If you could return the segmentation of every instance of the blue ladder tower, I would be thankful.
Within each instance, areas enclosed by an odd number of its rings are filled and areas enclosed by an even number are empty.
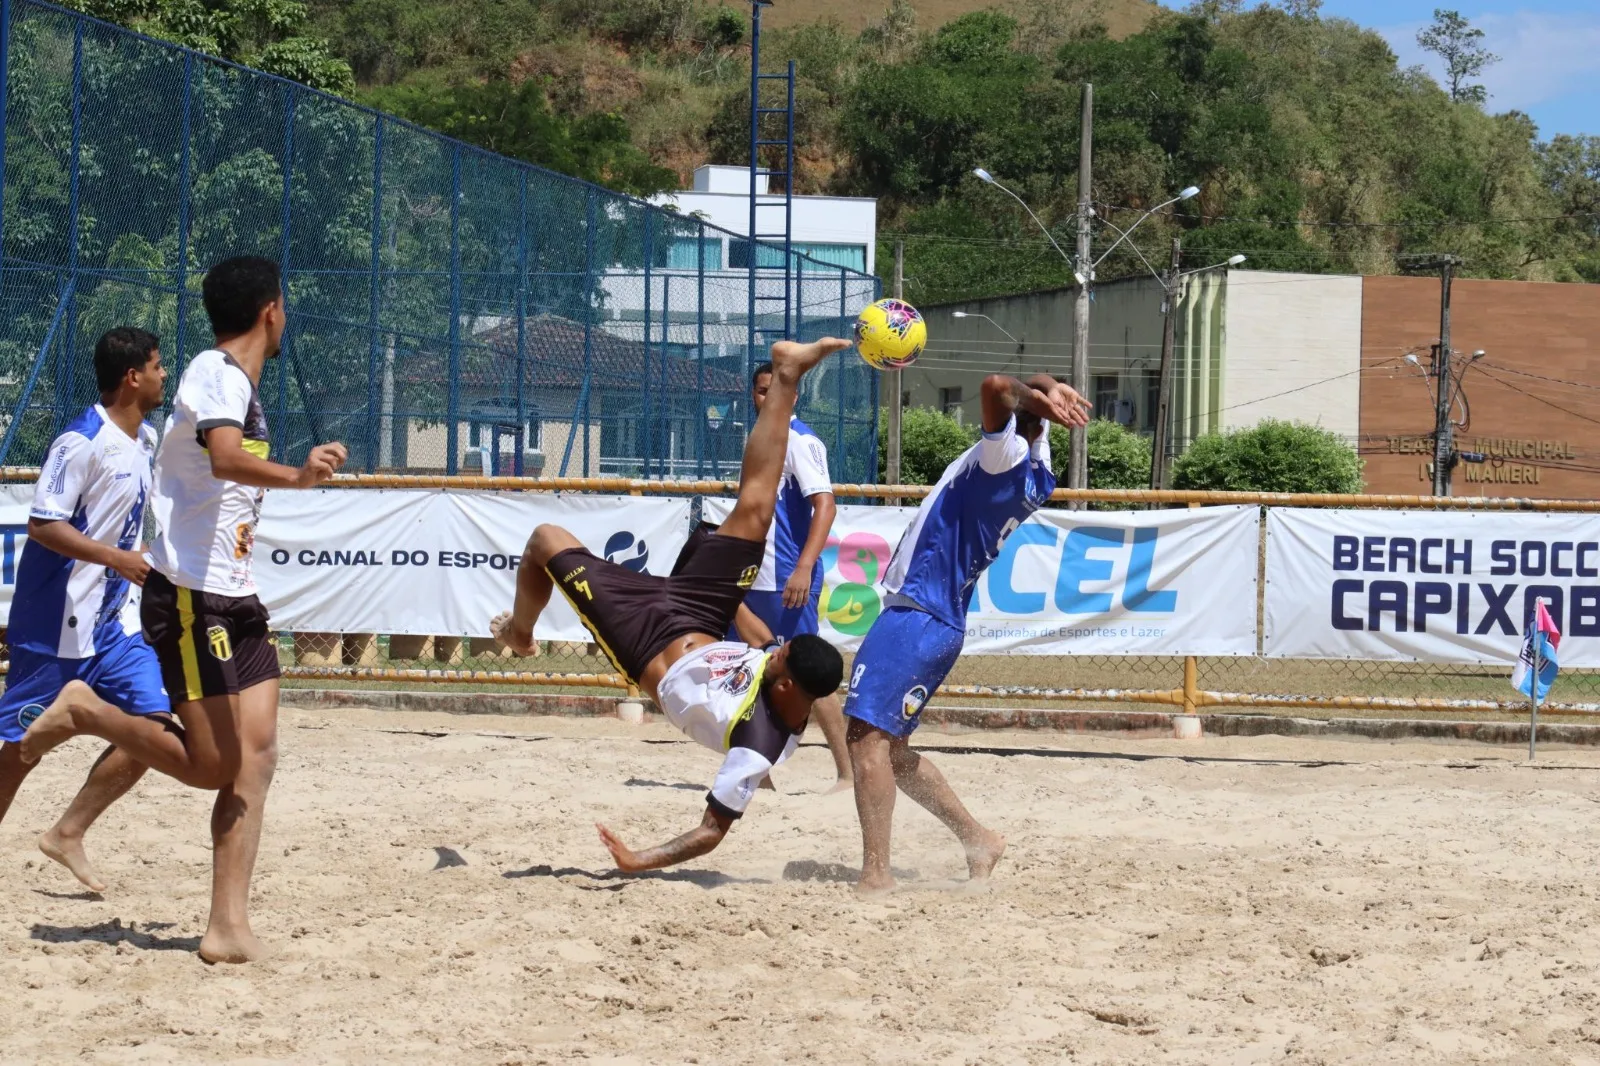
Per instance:
[[[752,31],[749,254],[748,261],[749,295],[748,313],[749,341],[747,371],[766,360],[766,350],[774,340],[792,338],[798,325],[792,304],[794,264],[791,240],[795,162],[795,63],[790,61],[784,74],[763,74],[761,67],[761,10],[772,5],[771,0],[752,0]],[[765,244],[782,247],[781,274],[770,266],[762,271],[761,250]],[[783,198],[758,196],[761,175],[783,181]],[[782,83],[783,107],[764,106],[763,88],[769,83]],[[783,162],[781,170],[761,167],[763,149],[782,148]],[[782,137],[770,136],[781,122]]]

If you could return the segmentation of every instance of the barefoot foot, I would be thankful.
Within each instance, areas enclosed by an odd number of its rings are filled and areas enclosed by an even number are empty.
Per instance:
[[[72,715],[72,706],[85,698],[95,699],[92,688],[80,681],[74,680],[65,685],[55,700],[28,728],[20,743],[20,757],[24,763],[36,763],[43,755],[76,735],[78,731]]]
[[[997,833],[985,830],[983,836],[966,847],[966,853],[969,869],[969,875],[972,880],[985,880],[990,877],[994,868],[1004,853],[1006,846],[1005,838]]]
[[[222,963],[240,964],[263,959],[269,951],[247,928],[239,931],[227,931],[208,928],[200,943],[199,954],[203,960],[211,964]]]
[[[43,854],[66,867],[76,879],[96,893],[104,893],[106,886],[86,856],[81,839],[64,838],[56,827],[39,837],[38,846]]]
[[[853,790],[854,784],[853,778],[847,777],[841,777],[836,780],[834,784],[822,793],[824,795],[831,795]]]
[[[836,338],[828,337],[805,345],[789,341],[779,341],[772,346],[771,355],[775,377],[790,384],[796,384],[802,376],[832,354],[850,347],[850,342]]]
[[[898,886],[893,877],[888,875],[869,877],[863,876],[853,888],[858,899],[867,900],[882,898],[894,892]]]
[[[541,655],[541,649],[538,641],[534,639],[531,632],[521,636],[515,632],[512,612],[506,611],[494,617],[490,622],[491,635],[515,654],[521,657],[536,657]]]

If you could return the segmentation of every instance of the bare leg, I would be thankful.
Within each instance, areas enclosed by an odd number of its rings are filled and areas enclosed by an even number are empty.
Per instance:
[[[248,914],[249,891],[260,842],[266,798],[277,763],[278,680],[274,679],[245,689],[237,698],[242,759],[236,780],[218,792],[211,822],[214,842],[212,904],[208,926],[198,953],[208,962],[244,963],[262,957],[267,951],[250,930]]]
[[[517,654],[527,656],[539,654],[533,637],[533,628],[548,603],[553,587],[553,581],[546,568],[551,559],[560,552],[584,546],[573,534],[559,526],[544,524],[536,528],[527,543],[519,565],[513,610],[494,619],[491,626],[495,636]]]
[[[754,541],[765,540],[772,519],[787,450],[789,424],[797,399],[798,384],[802,376],[829,355],[849,347],[848,342],[831,337],[809,344],[782,341],[773,345],[771,355],[774,368],[771,386],[746,443],[742,464],[738,499],[733,509],[716,534]]]
[[[835,763],[836,781],[827,793],[831,794],[851,788],[853,781],[853,775],[850,756],[846,741],[846,726],[840,701],[836,694],[813,702],[812,718],[821,728]]]
[[[47,856],[65,866],[82,883],[96,892],[103,892],[106,886],[88,860],[83,845],[83,838],[90,825],[116,801],[128,792],[143,776],[147,768],[115,747],[108,747],[93,766],[85,782],[59,821],[39,838],[39,849]]]
[[[936,767],[909,746],[909,738],[897,738],[890,742],[890,758],[896,783],[911,798],[925,808],[956,834],[965,849],[971,880],[983,880],[988,878],[1006,848],[1004,838],[980,825],[965,808]]]
[[[20,744],[13,742],[6,742],[0,749],[0,822],[3,820],[20,786],[36,764],[22,760]]]
[[[181,733],[159,717],[131,715],[100,699],[88,685],[76,680],[68,683],[48,709],[33,724],[22,739],[22,757],[32,761],[75,735],[97,735],[126,753],[130,758],[193,787],[210,790],[222,787],[237,776],[239,764],[239,741],[234,707],[230,697],[212,697],[175,704],[174,711],[184,727]]]
[[[855,719],[849,722],[848,741],[854,776],[856,801],[863,839],[863,860],[861,877],[856,887],[857,894],[866,897],[887,893],[895,887],[889,860],[892,819],[895,802],[895,778],[890,756],[891,738],[884,732]]]

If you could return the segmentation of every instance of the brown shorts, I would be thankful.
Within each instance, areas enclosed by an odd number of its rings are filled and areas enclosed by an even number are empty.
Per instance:
[[[545,567],[558,588],[565,594],[584,624],[619,671],[635,684],[649,663],[675,639],[698,632],[722,639],[758,574],[766,543],[719,535],[704,535],[691,539],[692,550],[681,556],[672,576],[663,577],[635,571],[610,562],[581,547],[557,553]]]
[[[141,597],[141,619],[144,637],[157,654],[165,686],[173,705],[214,696],[233,695],[280,676],[277,643],[269,627],[268,612],[256,596],[230,597],[175,586],[159,571],[149,573]]]

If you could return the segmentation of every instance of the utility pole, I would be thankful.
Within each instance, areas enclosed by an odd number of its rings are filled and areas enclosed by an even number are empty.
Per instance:
[[[1451,389],[1452,361],[1450,330],[1450,301],[1453,269],[1459,260],[1452,256],[1446,256],[1437,263],[1441,273],[1440,341],[1434,351],[1433,367],[1436,387],[1434,468],[1433,473],[1433,495],[1448,496],[1452,494],[1452,473],[1455,462],[1451,413],[1452,393]]]
[[[891,394],[888,412],[888,437],[887,478],[889,485],[901,484],[902,444],[902,411],[903,389],[902,380],[903,370],[895,368],[890,375]],[[903,300],[904,274],[904,240],[897,240],[895,246],[893,293],[896,300]],[[900,500],[896,498],[890,500],[890,506],[899,506]]]
[[[1164,323],[1158,381],[1158,397],[1154,420],[1150,485],[1151,489],[1165,489],[1167,485],[1167,468],[1166,455],[1169,448],[1170,433],[1171,383],[1174,358],[1177,306],[1180,293],[1180,263],[1181,243],[1179,238],[1173,237],[1171,244],[1170,268],[1162,280],[1164,296]]]
[[[1081,279],[1075,307],[1075,329],[1072,353],[1072,387],[1086,398],[1090,398],[1088,359],[1090,312],[1090,286],[1093,280],[1093,263],[1091,255],[1092,229],[1092,207],[1091,190],[1093,90],[1090,83],[1083,85],[1081,121],[1077,246],[1076,250],[1077,270]],[[1069,489],[1087,488],[1087,432],[1085,428],[1073,428],[1070,436]]]

